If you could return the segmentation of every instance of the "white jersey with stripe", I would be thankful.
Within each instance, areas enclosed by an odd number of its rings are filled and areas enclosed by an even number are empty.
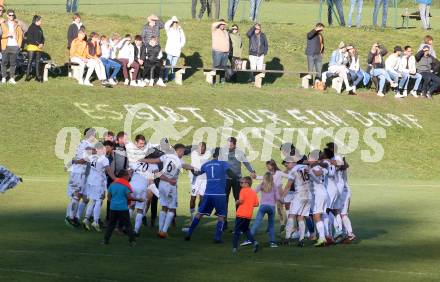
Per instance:
[[[177,180],[181,170],[184,163],[182,159],[180,159],[177,155],[173,154],[165,154],[160,157],[160,161],[163,163],[163,167],[162,171],[164,176],[168,178]]]
[[[325,186],[327,187],[331,185],[336,186],[337,188],[336,175],[336,168],[330,161],[326,160],[323,162],[327,163],[328,167],[327,168],[327,174],[325,178]]]
[[[82,140],[78,146],[76,150],[74,160],[79,160],[88,158],[86,149],[94,146],[90,141],[86,140]],[[72,173],[85,174],[87,165],[85,164],[73,164],[72,167],[71,171]]]
[[[102,185],[106,185],[106,172],[105,174],[106,169],[109,165],[109,161],[107,157],[104,155],[92,155],[90,158],[90,170],[89,174],[87,178],[87,184],[92,185],[98,186]]]
[[[139,193],[143,190],[146,190],[149,185],[149,181],[153,181],[154,179],[154,173],[158,171],[158,166],[155,164],[150,164],[142,162],[135,162],[130,165],[130,167],[133,171],[133,174],[130,183],[135,193]]]
[[[335,181],[338,186],[342,187],[344,186],[343,171],[344,170],[336,170],[336,174]],[[342,156],[338,155],[335,155],[333,159],[334,160],[340,163],[343,163],[343,159]]]

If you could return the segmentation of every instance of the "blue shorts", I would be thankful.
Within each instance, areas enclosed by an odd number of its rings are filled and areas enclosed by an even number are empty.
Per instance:
[[[217,216],[221,216],[226,217],[227,213],[226,212],[226,196],[220,195],[205,195],[202,201],[198,210],[199,213],[205,215],[209,216],[211,215],[213,210],[215,209],[216,213],[214,214]]]

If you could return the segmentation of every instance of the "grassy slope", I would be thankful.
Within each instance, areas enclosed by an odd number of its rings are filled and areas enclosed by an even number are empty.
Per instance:
[[[429,103],[412,99],[397,102],[391,96],[380,100],[368,91],[357,97],[338,96],[331,91],[325,94],[298,89],[298,79],[287,76],[277,79],[275,83],[258,90],[248,85],[229,85],[213,88],[203,84],[202,75],[198,72],[187,80],[184,87],[171,86],[166,89],[129,89],[121,87],[110,90],[81,88],[66,78],[58,78],[44,85],[21,83],[14,88],[2,86],[0,112],[3,133],[0,137],[0,162],[25,176],[26,182],[18,189],[0,196],[0,223],[0,231],[2,235],[0,277],[18,280],[71,280],[75,278],[124,280],[128,277],[146,277],[154,270],[156,280],[204,280],[215,268],[226,276],[215,276],[215,280],[268,280],[272,278],[323,281],[371,281],[372,279],[386,281],[434,281],[440,278],[436,267],[439,251],[435,236],[440,231],[434,220],[439,216],[434,202],[426,200],[438,197],[438,187],[434,186],[439,176],[438,154],[435,145],[439,142],[437,109],[438,99]],[[263,108],[278,112],[291,108],[319,110],[324,107],[338,114],[347,109],[363,112],[371,111],[415,114],[423,126],[424,130],[413,130],[397,127],[387,129],[387,138],[384,142],[385,159],[377,164],[365,164],[360,161],[358,151],[349,156],[353,187],[352,220],[355,229],[361,239],[356,245],[319,250],[307,248],[301,250],[284,248],[276,250],[265,249],[255,257],[245,249],[236,261],[229,257],[230,234],[226,235],[227,246],[222,247],[210,245],[213,223],[205,223],[187,246],[182,243],[178,231],[171,231],[172,238],[166,242],[158,242],[150,231],[144,233],[138,248],[127,250],[123,238],[115,237],[114,243],[106,250],[98,249],[96,244],[101,235],[76,232],[59,227],[66,201],[64,196],[66,176],[62,169],[62,162],[54,157],[54,145],[57,132],[63,127],[73,126],[81,129],[90,125],[107,127],[116,131],[122,127],[122,122],[111,120],[93,121],[73,106],[74,102],[110,105],[112,109],[123,112],[123,104],[148,103],[152,105],[187,106],[193,105],[201,108],[213,126],[219,126],[222,122],[217,115],[209,115],[213,108]],[[313,21],[304,16],[316,13],[311,5],[302,6],[272,3],[281,21],[288,19],[293,8],[306,11],[293,20],[296,24],[267,23],[264,27],[272,44],[268,60],[277,55],[286,69],[296,70],[304,68],[304,34]],[[359,45],[363,55],[367,52],[371,42],[378,39],[390,47],[398,43],[405,37],[411,45],[418,45],[423,34],[419,30],[395,31],[352,30],[333,28],[326,31],[328,50],[335,48],[341,38]],[[136,33],[143,22],[143,9],[136,9],[136,18],[107,16],[117,11],[91,6],[89,13],[106,15],[97,17],[86,16],[84,20],[89,29],[109,34],[113,31]],[[49,12],[54,6],[34,6],[43,11],[49,52],[59,64],[65,61],[65,29],[69,21],[67,16]],[[210,65],[209,34],[209,22],[183,22],[189,42],[184,52],[187,56],[199,51],[204,64]],[[188,184],[185,175],[180,184],[180,227],[186,221]],[[125,15],[132,6],[127,6],[118,12]],[[22,18],[29,19],[33,11],[26,11]],[[262,231],[258,237],[263,243],[266,239]],[[110,270],[109,265],[117,265],[118,272]],[[191,125],[202,126],[196,120],[191,119]],[[262,171],[263,165],[258,161],[257,170]],[[164,265],[171,265],[172,271],[166,269]],[[56,11],[62,11],[62,6],[56,6]],[[240,268],[231,272],[238,263]]]

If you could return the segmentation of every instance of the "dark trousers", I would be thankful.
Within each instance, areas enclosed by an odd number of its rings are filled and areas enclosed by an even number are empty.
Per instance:
[[[149,79],[147,80],[162,78],[163,76],[163,69],[164,69],[162,60],[156,61],[145,60],[143,73],[142,75],[144,79]]]
[[[239,238],[240,240],[240,234],[242,233],[246,235],[247,239],[253,243],[255,242],[255,240],[250,231],[249,227],[251,220],[246,218],[237,217],[236,220],[234,229],[233,242],[233,248],[238,248]]]
[[[428,91],[431,95],[432,94],[439,88],[440,84],[440,77],[436,76],[434,73],[428,72],[423,72],[421,73],[423,80],[422,93],[425,93],[425,95]]]
[[[29,51],[27,52],[28,56],[28,63],[27,67],[26,78],[29,78],[31,74],[32,68],[32,63],[35,62],[36,76],[37,79],[41,80],[42,78],[41,73],[40,62],[41,56],[41,52],[37,51]]]
[[[201,7],[200,10],[198,18],[201,19],[206,11],[209,18],[212,18],[212,0],[200,0]]]
[[[213,68],[222,69],[226,69],[227,67],[228,62],[229,58],[229,54],[226,52],[221,52],[213,50],[212,53]],[[224,72],[220,72],[220,82],[224,82],[225,80],[225,74]]]
[[[19,52],[19,47],[17,46],[7,46],[2,52],[1,72],[2,78],[6,78],[7,76],[7,71],[9,65],[9,70],[10,78],[15,78],[15,74],[17,57]]]
[[[67,0],[66,3],[66,12],[69,13],[76,13],[78,9],[78,0]]]
[[[230,196],[231,191],[232,189],[233,196],[236,201],[237,199],[238,201],[241,188],[239,183],[239,179],[237,178],[233,178],[235,179],[227,179],[226,184],[225,190],[226,196],[226,216],[228,212],[229,195]],[[225,219],[225,224],[224,229],[227,229],[227,215]]]
[[[192,14],[192,19],[195,19],[196,17],[197,1],[199,0],[192,0],[191,12]]]
[[[129,212],[128,210],[120,211],[114,210],[110,210],[110,221],[108,226],[107,227],[104,238],[105,242],[109,242],[110,239],[114,230],[115,229],[118,222],[124,227],[124,229],[129,237],[129,241],[131,242],[135,241],[135,236],[131,225]]]
[[[342,26],[345,26],[345,22],[343,9],[342,0],[327,0],[328,8],[328,21],[329,25],[332,25],[333,21],[333,17],[332,19],[333,13],[333,4],[335,4],[337,13],[338,13],[339,18],[341,27]]]
[[[228,3],[228,19],[229,21],[233,21],[239,4],[239,0],[229,0]]]

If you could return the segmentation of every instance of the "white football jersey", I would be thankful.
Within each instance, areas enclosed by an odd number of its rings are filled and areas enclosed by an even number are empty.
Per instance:
[[[297,166],[293,167],[289,173],[289,175],[288,179],[294,182],[295,189],[295,193],[297,194],[302,193],[306,191],[308,192],[310,188],[310,179],[308,171],[308,166],[304,165],[295,165]]]
[[[325,191],[325,178],[327,174],[327,170],[318,165],[311,168],[310,175],[310,177],[312,188],[315,191],[320,190]],[[322,171],[322,174],[319,176],[317,176],[313,173],[316,172],[320,172],[318,171]]]
[[[94,155],[90,157],[90,170],[89,174],[87,178],[87,184],[92,185],[100,186],[101,185],[106,185],[106,175],[105,170],[109,165],[109,161],[105,155]]]
[[[171,179],[176,179],[177,181],[181,168],[182,170],[182,165],[184,164],[183,160],[178,157],[177,155],[173,154],[165,154],[160,157],[160,159],[163,164],[163,170],[162,168],[163,175]]]
[[[78,146],[76,150],[74,160],[79,160],[88,158],[86,149],[94,146],[90,141],[86,140],[82,140]],[[72,173],[77,173],[84,174],[86,170],[87,165],[85,164],[73,164],[72,167]]]
[[[200,170],[203,164],[204,164],[211,159],[211,155],[210,151],[206,150],[205,154],[201,155],[196,150],[191,153],[191,166],[198,170]],[[197,179],[205,180],[206,178],[206,174],[202,174],[202,175],[197,176]],[[194,177],[192,173],[190,173],[190,181],[193,182]]]
[[[336,176],[335,180],[338,186],[342,186],[344,185],[343,170],[336,170]],[[343,163],[343,158],[339,155],[335,155],[333,159],[334,160],[336,160],[338,162]]]
[[[154,180],[154,173],[158,171],[158,166],[155,164],[150,164],[141,162],[137,162],[132,164],[131,163],[130,167],[133,171],[133,174],[130,183],[135,193],[139,193],[144,190],[146,190],[149,184],[149,180]]]

